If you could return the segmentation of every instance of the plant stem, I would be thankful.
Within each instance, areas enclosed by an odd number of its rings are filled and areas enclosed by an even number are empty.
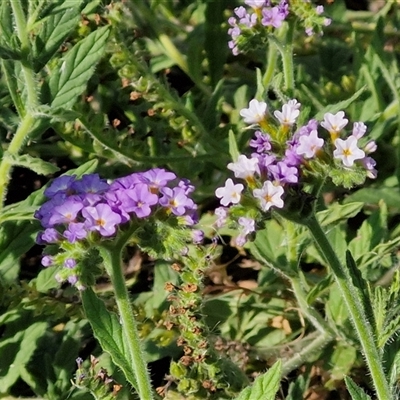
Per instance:
[[[152,400],[153,396],[151,386],[150,378],[144,358],[137,327],[130,301],[123,274],[121,261],[122,257],[122,252],[125,242],[125,237],[114,244],[113,248],[107,248],[104,246],[98,247],[103,259],[105,267],[110,277],[113,286],[124,338],[127,342],[127,347],[130,353],[126,356],[131,360],[137,383],[137,391],[141,400]]]
[[[272,80],[276,66],[276,63],[278,58],[278,54],[277,47],[273,45],[271,40],[270,43],[268,47],[268,50],[266,62],[266,70],[263,76],[262,82],[265,89],[267,89],[269,86]]]
[[[6,194],[6,190],[10,179],[10,171],[13,164],[12,158],[17,155],[27,139],[28,135],[34,124],[35,120],[31,112],[27,112],[21,122],[12,140],[9,145],[8,149],[5,153],[0,163],[0,210],[3,208]]]
[[[282,369],[282,377],[287,376],[290,372],[294,370],[304,363],[311,354],[315,353],[323,348],[332,341],[333,337],[329,334],[323,334],[317,336],[314,340],[289,359],[288,361],[283,362]]]
[[[349,273],[342,265],[314,214],[306,220],[305,223],[312,235],[321,253],[329,264],[347,307],[358,336],[367,365],[368,366],[376,392],[378,400],[389,400],[392,396],[383,368],[380,355],[373,334],[373,330],[365,312],[362,302],[357,293],[352,283],[352,279]]]

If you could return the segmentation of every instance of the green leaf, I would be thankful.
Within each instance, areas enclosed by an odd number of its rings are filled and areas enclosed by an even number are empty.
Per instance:
[[[363,389],[358,386],[350,377],[346,376],[345,379],[346,386],[351,396],[352,400],[372,400],[370,396],[365,393]]]
[[[10,154],[5,153],[5,157],[10,161],[12,165],[24,167],[29,169],[35,172],[40,175],[47,175],[52,174],[60,170],[59,168],[53,164],[45,161],[39,158],[31,156],[28,154],[14,156],[8,155]]]
[[[229,152],[234,163],[235,162],[236,162],[240,154],[239,150],[238,149],[236,138],[234,133],[231,129],[229,132]]]
[[[18,344],[18,348],[13,359],[9,365],[8,371],[0,376],[0,392],[5,393],[17,381],[21,374],[21,370],[25,368],[37,347],[38,339],[43,336],[47,328],[47,322],[36,322],[27,328],[23,333],[22,340]],[[0,347],[0,351],[8,352],[7,347],[4,347],[6,341],[3,341]]]
[[[365,92],[368,86],[364,86],[360,89],[352,96],[348,99],[335,104],[329,105],[325,107],[316,114],[314,118],[318,120],[322,120],[324,116],[324,114],[329,112],[334,114],[338,112],[346,109]]]
[[[84,310],[92,328],[95,336],[99,342],[103,350],[110,354],[114,362],[124,373],[128,381],[135,387],[137,387],[132,361],[125,355],[130,353],[127,351],[120,323],[116,314],[109,311],[102,302],[90,288],[88,288],[82,292],[82,298]]]
[[[336,203],[331,206],[326,210],[317,213],[318,220],[322,226],[326,226],[339,221],[354,217],[356,215],[360,212],[364,205],[364,202],[352,202],[347,204],[341,205]]]
[[[34,37],[33,49],[35,68],[36,73],[43,68],[51,58],[59,49],[61,45],[78,23],[80,19],[80,13],[82,6],[82,1],[78,0],[74,2],[69,2],[70,8],[63,10],[58,9],[56,13],[53,9],[53,13],[44,21],[38,34]]]
[[[381,200],[385,202],[388,207],[392,209],[391,211],[398,211],[400,208],[400,193],[397,187],[391,188],[365,188],[358,190],[352,194],[347,197],[344,201],[345,205],[351,202],[356,202],[361,201],[365,204],[378,205]]]
[[[60,287],[60,285],[55,278],[55,276],[59,271],[60,270],[56,267],[52,267],[50,268],[46,268],[39,272],[39,273],[36,279],[36,288],[39,292],[46,293],[51,289],[55,288]]]
[[[166,300],[168,293],[165,289],[165,285],[168,281],[173,284],[178,284],[179,276],[176,271],[173,270],[170,263],[160,260],[155,263],[154,274],[153,294],[151,303],[154,310],[163,311],[168,305]]]
[[[62,107],[68,109],[72,107],[76,101],[78,96],[84,92],[88,81],[91,77],[94,71],[94,67],[100,59],[104,51],[105,47],[110,31],[109,27],[103,27],[91,33],[84,39],[76,44],[68,53],[57,70],[52,73],[49,84],[52,97],[51,107]]]
[[[224,65],[228,54],[228,48],[226,45],[226,31],[222,24],[225,20],[224,12],[227,5],[227,0],[219,0],[217,1],[210,1],[206,3],[205,17],[205,21],[204,25],[205,31],[204,49],[206,53],[208,61],[208,69],[212,86],[216,86],[217,84],[223,76]]]
[[[252,386],[245,389],[240,393],[236,400],[271,400],[275,399],[276,393],[278,392],[280,384],[281,376],[282,364],[280,359],[268,370],[268,372],[256,378]]]

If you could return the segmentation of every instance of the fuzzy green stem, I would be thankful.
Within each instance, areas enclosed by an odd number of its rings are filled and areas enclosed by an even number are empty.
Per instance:
[[[131,360],[137,383],[137,389],[140,399],[147,400],[152,400],[153,396],[150,378],[144,358],[137,327],[126,286],[122,268],[122,251],[125,237],[120,239],[113,248],[99,247],[99,250],[104,262],[105,267],[110,277],[113,286],[124,338],[127,342],[127,346],[129,353],[127,357]]]
[[[273,45],[271,41],[270,42],[270,46],[269,44],[266,62],[266,70],[264,74],[262,79],[263,85],[266,89],[268,88],[271,82],[275,72],[276,64],[278,58],[278,54],[277,47]]]
[[[289,359],[288,361],[283,362],[282,369],[282,377],[287,376],[290,372],[294,370],[304,363],[311,355],[319,351],[327,345],[333,340],[332,336],[329,334],[323,334],[317,336],[314,340]]]
[[[38,105],[37,88],[34,73],[28,60],[30,52],[30,48],[29,35],[26,29],[27,23],[22,7],[21,1],[11,1],[11,5],[15,21],[18,37],[21,43],[21,50],[22,58],[21,62],[22,66],[22,70],[24,77],[28,100],[28,108],[32,108]]]
[[[383,368],[380,355],[374,338],[373,331],[364,309],[362,302],[352,284],[352,281],[347,270],[343,267],[319,223],[314,215],[308,218],[305,222],[313,237],[320,251],[330,266],[338,286],[341,292],[359,339],[366,362],[379,400],[389,400],[392,396]]]
[[[9,145],[8,149],[5,153],[0,163],[0,198],[1,202],[0,206],[0,210],[3,208],[6,194],[6,190],[10,179],[10,173],[13,163],[12,161],[13,157],[17,156],[20,150],[24,144],[33,125],[35,121],[35,119],[29,111],[22,120],[12,140]]]
[[[285,43],[283,47],[282,57],[283,69],[286,90],[289,96],[293,96],[294,86],[294,82],[293,59],[293,40],[294,26],[293,22],[288,24],[288,29],[286,33]]]

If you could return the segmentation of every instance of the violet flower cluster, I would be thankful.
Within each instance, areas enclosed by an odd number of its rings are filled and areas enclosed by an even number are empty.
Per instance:
[[[281,27],[284,21],[288,19],[290,15],[297,16],[304,27],[306,33],[309,37],[316,32],[320,32],[320,27],[329,25],[331,20],[322,16],[324,9],[321,5],[314,8],[310,2],[304,1],[289,5],[288,0],[245,0],[244,2],[250,9],[242,6],[234,8],[234,15],[227,20],[230,26],[228,33],[231,37],[228,45],[234,55],[237,55],[248,47],[248,41],[254,37],[266,31],[270,32]]]
[[[256,129],[254,136],[249,145],[254,151],[249,157],[243,154],[227,166],[241,183],[236,183],[230,178],[226,180],[224,187],[218,188],[215,192],[222,206],[215,211],[217,217],[216,226],[220,227],[224,225],[229,215],[240,209],[237,213],[240,233],[236,244],[244,244],[248,235],[255,230],[254,219],[262,213],[274,208],[283,209],[287,200],[301,190],[317,196],[322,184],[330,178],[336,186],[349,187],[363,183],[366,178],[376,178],[377,174],[375,167],[376,163],[369,155],[377,149],[376,142],[364,138],[367,128],[363,122],[354,122],[350,135],[343,130],[349,123],[343,111],[325,114],[321,122],[311,118],[304,126],[296,127],[296,121],[300,114],[301,104],[294,99],[283,105],[282,110],[277,110],[271,115],[265,102],[254,99],[249,102],[249,107],[239,111],[245,122]],[[253,203],[257,211],[248,206]]]
[[[100,240],[113,238],[118,232],[131,223],[144,219],[156,214],[162,218],[175,217],[180,225],[193,225],[197,222],[196,205],[190,196],[194,189],[188,180],[178,180],[174,173],[159,168],[155,168],[142,173],[135,173],[115,180],[109,184],[97,174],[84,175],[81,179],[77,179],[75,175],[69,176],[64,175],[54,180],[44,193],[49,200],[41,206],[35,214],[35,218],[39,219],[44,229],[37,237],[37,243],[47,245],[56,244],[62,248],[73,249],[67,253],[60,253],[55,256],[47,255],[42,258],[42,264],[46,266],[62,264],[65,269],[55,277],[60,281],[68,280],[72,284],[82,288],[82,284],[79,279],[79,257],[80,249],[89,243],[94,243]]]

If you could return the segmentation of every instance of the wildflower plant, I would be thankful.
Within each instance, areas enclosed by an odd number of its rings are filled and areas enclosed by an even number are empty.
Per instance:
[[[398,398],[400,279],[397,271],[400,236],[398,225],[400,164],[398,158],[400,122],[397,46],[398,5],[390,1],[377,11],[348,11],[343,2],[321,2],[290,0],[258,0],[177,2],[124,1],[3,0],[0,4],[0,338],[0,397],[32,397],[62,400],[111,399],[218,399],[254,400],[313,396],[315,378],[319,378],[318,394],[338,398],[347,391],[353,399]]]

